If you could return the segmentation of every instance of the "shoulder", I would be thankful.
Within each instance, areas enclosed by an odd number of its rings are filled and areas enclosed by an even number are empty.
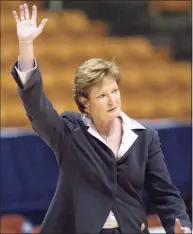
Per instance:
[[[156,140],[159,136],[158,135],[158,131],[155,129],[149,124],[142,120],[139,120],[133,119],[129,117],[129,122],[130,120],[131,124],[130,126],[133,131],[138,135],[140,135],[145,142],[147,142],[148,145],[152,145],[151,144],[156,137]]]
[[[145,122],[145,125],[143,121],[143,124],[140,120],[139,123],[140,123],[144,126],[145,130],[144,128],[145,131],[144,132],[147,137],[151,140],[154,140],[152,139],[158,136],[158,131],[150,125],[146,124]]]
[[[145,124],[140,121],[137,121],[140,123],[144,126],[145,130],[148,134],[154,135],[158,133],[156,129],[151,126],[147,124]]]
[[[121,115],[120,115],[122,119],[125,126],[130,129],[137,132],[140,131],[140,132],[142,131],[145,135],[152,136],[150,135],[155,135],[157,131],[152,127],[150,126],[152,125],[148,125],[145,121],[141,120],[137,120],[132,118],[128,116],[123,112],[121,112]]]
[[[62,118],[69,121],[69,122],[76,123],[78,121],[82,120],[82,117],[80,113],[76,112],[69,111],[65,111],[61,113],[60,116]]]

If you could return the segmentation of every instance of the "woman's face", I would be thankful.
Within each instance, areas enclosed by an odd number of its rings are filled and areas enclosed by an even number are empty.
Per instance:
[[[116,118],[120,115],[121,107],[120,92],[115,78],[111,76],[105,76],[104,79],[95,85],[91,87],[89,91],[88,90],[89,95],[89,99],[87,102],[88,111],[90,115],[93,119],[98,119],[106,121],[112,120]]]

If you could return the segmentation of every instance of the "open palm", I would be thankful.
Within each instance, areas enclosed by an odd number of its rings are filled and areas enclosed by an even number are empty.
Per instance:
[[[48,19],[43,19],[38,27],[37,26],[37,8],[34,4],[32,11],[32,16],[30,20],[30,17],[27,3],[22,5],[20,5],[20,20],[19,18],[16,11],[13,11],[13,15],[15,20],[17,24],[17,35],[19,40],[22,41],[33,41],[43,30]]]

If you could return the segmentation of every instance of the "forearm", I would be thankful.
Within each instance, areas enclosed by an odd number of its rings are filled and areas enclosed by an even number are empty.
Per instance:
[[[34,66],[34,51],[33,42],[31,41],[23,42],[19,41],[19,70],[23,72],[25,72],[31,70]],[[23,85],[24,84],[26,83],[26,80],[21,80]]]

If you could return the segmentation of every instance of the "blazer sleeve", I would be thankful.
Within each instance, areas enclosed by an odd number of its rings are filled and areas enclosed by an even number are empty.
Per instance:
[[[186,212],[186,207],[183,200],[180,195],[178,189],[173,185],[169,174],[164,161],[164,156],[161,149],[161,145],[158,133],[156,130],[149,148],[149,152],[146,169],[145,182],[145,188],[148,194],[153,206],[155,210],[159,216],[164,228],[165,228],[166,233],[174,233],[174,229],[175,219],[178,218],[180,219],[182,226],[191,228],[191,224],[188,216]]]
[[[42,79],[40,71],[38,66],[33,72],[25,85],[23,86],[20,79],[15,67],[18,67],[18,60],[12,68],[11,73],[14,79],[18,85],[18,92],[21,98],[27,115],[31,123],[31,125],[35,132],[57,153],[59,145],[66,136],[67,136],[70,131],[73,124],[66,119],[60,117],[44,93]]]

